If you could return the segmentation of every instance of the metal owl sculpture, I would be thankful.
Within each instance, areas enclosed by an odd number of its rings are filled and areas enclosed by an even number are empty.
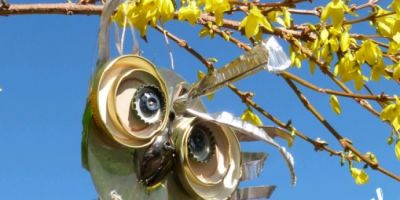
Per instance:
[[[190,85],[172,70],[157,68],[148,60],[138,55],[123,55],[113,59],[109,59],[109,46],[110,18],[120,1],[112,0],[105,3],[99,34],[99,54],[96,70],[91,82],[88,100],[83,120],[82,159],[83,165],[90,173],[100,199],[125,200],[133,200],[152,199],[156,200],[217,199],[243,200],[248,199],[268,199],[275,186],[260,186],[245,188],[238,187],[240,182],[257,178],[263,167],[267,154],[260,152],[241,152],[240,141],[263,141],[276,147],[288,164],[291,173],[292,183],[296,182],[293,168],[294,162],[292,156],[284,148],[274,141],[274,137],[291,137],[284,129],[273,127],[258,127],[243,121],[227,112],[208,114],[203,106],[199,97],[212,93],[228,84],[263,70],[275,72],[286,69],[290,62],[274,38],[263,42],[233,61],[207,75],[197,83]]]

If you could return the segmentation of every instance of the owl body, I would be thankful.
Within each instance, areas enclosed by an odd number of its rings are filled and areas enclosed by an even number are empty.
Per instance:
[[[83,165],[90,173],[101,200],[184,200],[193,199],[219,200],[228,199],[235,200],[268,199],[275,187],[267,186],[240,188],[239,183],[257,178],[260,174],[267,156],[265,152],[241,152],[240,142],[262,141],[278,148],[288,165],[294,182],[293,159],[290,153],[273,140],[274,137],[290,138],[290,132],[274,127],[257,127],[234,116],[228,112],[208,113],[199,98],[203,95],[214,92],[229,83],[250,75],[249,71],[258,72],[265,63],[272,64],[266,56],[280,55],[282,47],[276,48],[276,41],[271,39],[274,49],[266,42],[254,48],[253,52],[249,52],[192,85],[188,83],[174,71],[156,67],[152,62],[141,56],[129,54],[110,59],[109,40],[110,22],[111,16],[122,0],[110,0],[105,3],[101,19],[99,34],[99,53],[96,70],[91,83],[88,102],[85,111],[83,122],[82,157]],[[263,59],[250,59],[258,56]]]

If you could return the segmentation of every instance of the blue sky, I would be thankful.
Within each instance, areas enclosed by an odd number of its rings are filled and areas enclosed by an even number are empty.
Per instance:
[[[0,157],[2,161],[0,165],[0,190],[2,199],[74,199],[91,200],[96,198],[96,192],[92,184],[89,173],[82,168],[80,162],[81,118],[87,97],[89,80],[94,69],[97,56],[97,33],[99,21],[98,16],[59,16],[55,15],[37,16],[20,16],[0,17],[0,86],[3,90],[0,94]],[[370,183],[362,186],[355,185],[347,167],[341,167],[339,159],[322,152],[315,152],[309,144],[297,139],[290,150],[295,157],[298,185],[292,188],[286,165],[275,148],[259,143],[255,145],[243,144],[243,148],[248,151],[267,151],[270,156],[266,163],[262,177],[244,185],[276,184],[278,187],[271,199],[306,199],[319,200],[354,199],[358,200],[375,198],[375,188],[382,187],[386,199],[393,200],[400,199],[399,186],[396,181],[372,170],[367,170],[370,177]],[[395,173],[400,175],[399,162],[394,156],[393,146],[386,146],[386,140],[391,130],[352,100],[340,98],[343,114],[337,117],[329,108],[329,96],[323,96],[301,87],[311,101],[340,132],[352,139],[353,143],[363,152],[373,151],[382,165]],[[338,149],[339,145],[328,132],[308,113],[282,79],[272,74],[263,72],[235,84],[242,90],[253,90],[256,94],[254,100],[285,122],[291,118],[296,128],[314,138],[318,137],[328,141],[333,148]],[[187,40],[191,45],[205,56],[218,58],[218,67],[243,53],[231,44],[224,42],[220,39],[198,39],[197,34],[201,27],[193,28],[186,23],[172,24],[165,25],[172,32]],[[168,51],[161,35],[151,29],[148,34],[149,43],[141,43],[143,55],[159,66],[169,67]],[[195,82],[197,70],[206,70],[199,62],[175,44],[171,44],[173,49],[176,71],[190,82]],[[245,107],[231,91],[223,88],[212,101],[204,100],[208,111],[214,112],[225,110],[240,115]],[[305,62],[303,69],[289,69],[294,73],[324,87],[337,88],[320,73],[310,76]],[[377,92],[384,90],[391,94],[398,93],[398,86],[383,80],[382,85],[371,82],[371,87]],[[265,124],[272,123],[263,118]],[[43,0],[39,2],[58,2]]]

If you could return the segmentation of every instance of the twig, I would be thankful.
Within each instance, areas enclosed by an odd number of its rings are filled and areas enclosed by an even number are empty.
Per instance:
[[[196,51],[190,46],[188,44],[185,40],[183,40],[172,34],[168,31],[162,28],[161,26],[157,25],[156,24],[155,29],[158,31],[163,34],[165,34],[171,39],[174,41],[180,46],[185,49],[196,58],[200,61],[210,70],[214,69],[213,68],[213,64],[202,56],[201,54]]]
[[[9,8],[4,9],[0,9],[0,16],[16,15],[37,14],[53,14],[76,15],[100,15],[104,6],[98,5],[86,5],[71,3],[50,3],[48,4],[10,4]]]
[[[318,111],[307,99],[305,96],[290,79],[284,78],[285,80],[301,101],[306,108],[329,130],[333,136],[337,139],[344,149],[347,149],[351,151],[367,164],[373,169],[377,170],[390,177],[398,181],[400,181],[400,177],[385,169],[381,167],[378,163],[373,161],[368,157],[364,155],[360,152],[350,143],[348,139],[345,138],[336,131],[333,127]]]
[[[295,75],[288,72],[283,72],[278,75],[280,75],[284,77],[297,82],[304,86],[317,92],[328,94],[352,98],[366,99],[373,100],[380,102],[384,102],[388,100],[392,100],[396,99],[394,97],[383,94],[377,95],[372,95],[356,94],[352,94],[348,93],[319,87]]]

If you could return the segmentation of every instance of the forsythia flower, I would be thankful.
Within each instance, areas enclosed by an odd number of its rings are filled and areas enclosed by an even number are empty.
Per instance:
[[[195,1],[190,1],[187,6],[183,7],[180,8],[178,12],[178,19],[181,20],[187,20],[190,24],[194,25],[195,24],[198,17],[200,17],[201,12]]]
[[[380,117],[383,121],[389,121],[394,128],[396,130],[400,130],[400,100],[397,96],[396,99],[396,103],[390,104],[385,107],[382,111]]]
[[[130,12],[131,12],[135,5],[133,3],[125,2],[121,4],[120,4],[117,9],[117,12],[112,16],[112,20],[118,23],[121,27],[126,26],[126,19]]]
[[[372,68],[370,78],[375,81],[379,81],[381,77],[381,76],[385,74],[385,65],[383,61],[381,59],[377,64],[373,65]]]
[[[332,0],[331,2],[327,4],[327,5],[323,10],[321,14],[321,21],[324,22],[329,18],[331,17],[332,18],[332,22],[334,27],[337,28],[341,26],[343,21],[344,21],[344,16],[345,12],[349,10],[346,4],[341,0]]]
[[[228,0],[205,0],[204,3],[205,7],[204,8],[205,11],[209,13],[213,13],[215,16],[216,20],[216,24],[217,26],[221,26],[223,23],[223,16],[224,12],[231,10],[231,6]]]
[[[269,31],[273,31],[272,27],[270,23],[257,7],[252,7],[249,12],[248,16],[245,17],[240,24],[239,29],[240,30],[244,28],[245,28],[245,34],[247,38],[250,38],[257,35],[261,33],[259,28],[263,27]]]
[[[159,18],[161,22],[165,22],[173,18],[175,10],[174,6],[171,0],[143,0],[138,3],[133,1],[128,1],[120,5],[117,10],[112,19],[117,22],[121,26],[126,26],[125,19],[126,16],[134,26],[140,31],[142,37],[146,36],[147,26],[149,24],[155,26]]]
[[[330,98],[330,105],[333,111],[338,115],[341,113],[341,107],[339,102],[336,96],[335,95],[331,95]]]
[[[359,63],[357,63],[353,55],[349,52],[348,52],[340,59],[339,64],[335,66],[335,76],[339,76],[345,82],[352,80],[354,80],[355,88],[358,90],[362,89],[363,83],[363,77],[361,71],[361,67]]]
[[[393,0],[393,2],[388,6],[393,9],[393,12],[394,10],[399,18],[400,16],[400,1],[398,0]]]
[[[368,64],[373,65],[375,64],[382,59],[382,52],[378,45],[370,40],[364,40],[360,48],[356,53],[356,55],[355,53],[356,59],[361,65],[365,60]]]
[[[383,36],[386,37],[391,37],[397,33],[398,32],[400,32],[400,20],[397,19],[396,16],[392,15],[389,15],[388,14],[392,12],[387,10],[380,8],[382,7],[377,6],[376,8],[377,10],[376,14],[377,16],[386,15],[388,16],[376,18],[374,23],[378,33]]]
[[[261,120],[251,109],[247,108],[243,113],[241,116],[241,119],[250,123],[257,126],[262,126],[263,124]]]
[[[368,183],[369,178],[365,171],[364,170],[352,167],[350,169],[351,174],[354,179],[356,183],[357,184],[359,185]]]

